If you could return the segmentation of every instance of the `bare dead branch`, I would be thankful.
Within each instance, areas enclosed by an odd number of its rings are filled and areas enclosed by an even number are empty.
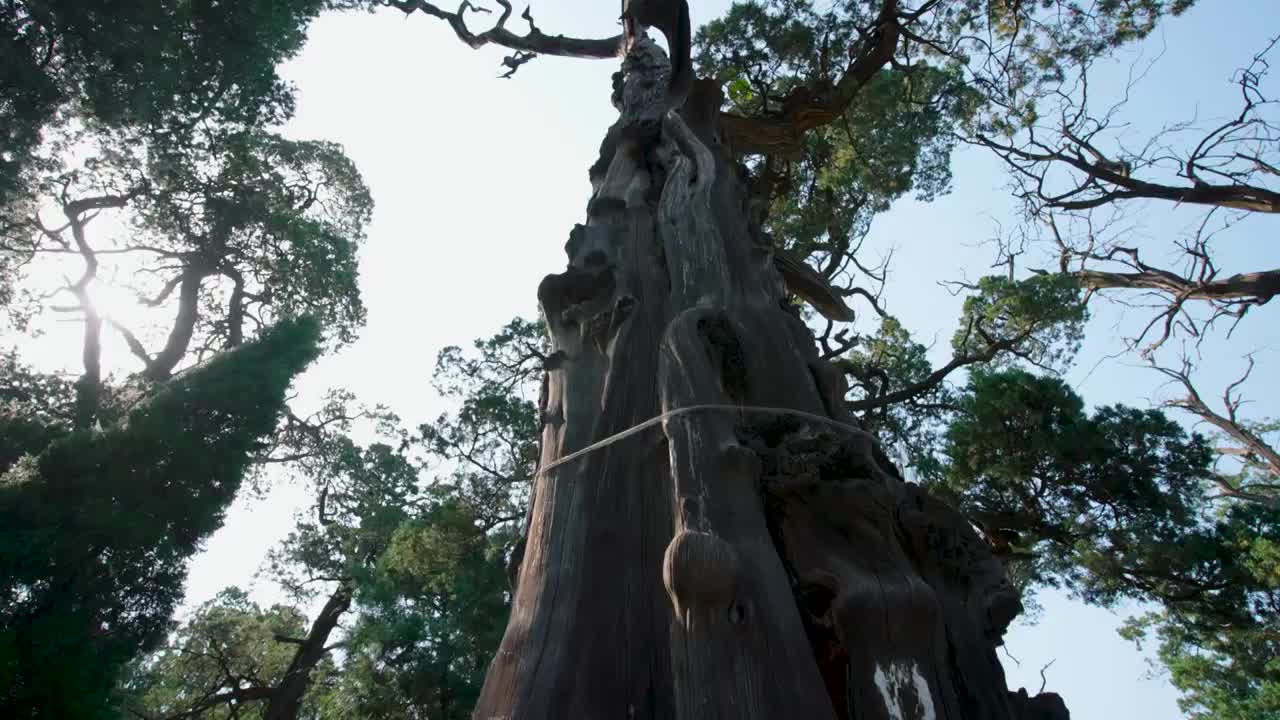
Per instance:
[[[1263,470],[1274,477],[1280,478],[1280,453],[1246,425],[1239,417],[1238,411],[1242,401],[1238,389],[1248,379],[1254,367],[1253,357],[1249,356],[1247,367],[1241,377],[1228,385],[1223,394],[1224,414],[1214,410],[1204,400],[1191,379],[1193,368],[1191,361],[1184,356],[1180,367],[1176,369],[1162,366],[1150,361],[1151,367],[1180,385],[1185,393],[1183,397],[1169,401],[1164,405],[1188,412],[1216,428],[1241,446],[1239,454],[1254,461],[1253,466]],[[1247,483],[1237,487],[1221,478],[1216,482],[1224,495],[1275,506],[1280,504],[1280,496],[1269,489],[1273,486]]]
[[[1043,693],[1047,684],[1047,679],[1045,674],[1047,669],[1053,665],[1056,660],[1055,659],[1048,662],[1048,663],[1041,667],[1039,672],[1042,682],[1042,683],[1038,692]]]
[[[1229,184],[1211,184],[1203,182],[1189,186],[1180,186],[1142,180],[1130,176],[1130,164],[1117,161],[1090,161],[1081,156],[1080,148],[1038,152],[997,141],[979,134],[976,142],[994,151],[1018,173],[1027,173],[1032,166],[1049,166],[1056,163],[1068,166],[1080,172],[1082,177],[1072,189],[1054,193],[1039,189],[1037,200],[1041,207],[1059,210],[1085,210],[1100,207],[1117,201],[1147,199],[1164,200],[1176,203],[1232,208],[1262,213],[1280,213],[1280,194],[1267,188],[1243,183]]]
[[[517,35],[505,27],[512,12],[511,3],[498,0],[504,11],[494,26],[485,32],[474,33],[467,27],[464,16],[467,11],[486,13],[490,11],[475,6],[464,0],[453,13],[423,0],[387,0],[387,4],[400,10],[407,15],[417,12],[446,21],[460,40],[473,49],[478,49],[490,44],[528,53],[568,57],[604,59],[618,57],[622,39],[621,35],[603,39],[587,39],[573,38],[560,35],[549,36],[536,27],[527,9],[522,15],[531,27],[526,35]]]
[[[1085,287],[1092,289],[1141,289],[1156,290],[1184,300],[1226,301],[1251,305],[1263,305],[1280,293],[1280,269],[1235,274],[1226,278],[1202,281],[1186,278],[1168,271],[1153,268],[1137,272],[1122,273],[1093,270],[1081,270],[1068,273]]]
[[[503,58],[502,65],[508,68],[507,72],[497,76],[502,79],[508,79],[512,78],[519,68],[522,65],[537,57],[535,53],[529,52],[517,51],[512,55]]]
[[[1050,211],[1085,211],[1129,200],[1144,199],[1265,213],[1280,213],[1280,193],[1266,182],[1276,176],[1275,152],[1280,146],[1280,120],[1269,114],[1277,104],[1262,93],[1261,81],[1270,69],[1265,57],[1278,44],[1278,36],[1237,73],[1234,81],[1240,89],[1241,107],[1235,116],[1203,132],[1190,149],[1178,150],[1166,147],[1164,137],[1192,132],[1191,122],[1167,126],[1141,149],[1129,150],[1109,135],[1113,117],[1124,100],[1101,115],[1091,115],[1087,105],[1087,62],[1079,67],[1080,79],[1074,94],[1064,91],[1057,94],[1061,104],[1056,126],[1038,125],[1029,129],[1025,137],[1014,143],[979,135],[972,141],[995,152],[1006,164],[1021,187],[1020,194],[1035,214]],[[1059,179],[1063,170],[1069,180]]]

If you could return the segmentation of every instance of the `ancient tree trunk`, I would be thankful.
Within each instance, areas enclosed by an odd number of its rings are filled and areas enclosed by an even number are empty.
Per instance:
[[[542,454],[511,618],[477,706],[476,718],[878,718],[889,719],[1061,717],[1057,698],[1009,695],[994,649],[1020,605],[999,564],[960,516],[902,479],[843,407],[843,376],[817,356],[813,335],[783,301],[783,289],[743,167],[718,139],[719,88],[700,81],[679,113],[664,116],[665,59],[652,43],[641,42],[628,57],[614,97],[622,115],[604,141],[586,221],[570,234],[567,271],[543,279],[538,294],[554,343],[544,388]],[[668,415],[661,424],[559,464],[557,460],[666,412],[708,404],[792,409],[798,413],[702,409]]]

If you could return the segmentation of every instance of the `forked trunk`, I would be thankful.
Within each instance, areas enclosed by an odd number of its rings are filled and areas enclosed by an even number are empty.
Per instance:
[[[744,169],[718,139],[719,89],[700,81],[679,114],[664,117],[665,59],[652,43],[642,42],[630,54],[614,98],[622,113],[603,145],[586,222],[570,234],[567,271],[543,279],[538,296],[554,342],[544,389],[542,454],[509,624],[478,703],[476,718],[678,718],[696,720],[765,718],[994,719],[1066,717],[1060,699],[1009,694],[994,650],[1020,605],[999,564],[960,516],[903,479],[843,407],[843,375],[818,357],[812,333],[788,306]],[[562,462],[557,460],[665,413],[662,422]]]

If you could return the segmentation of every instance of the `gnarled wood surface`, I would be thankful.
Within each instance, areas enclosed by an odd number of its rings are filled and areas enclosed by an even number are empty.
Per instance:
[[[1060,698],[1009,694],[995,650],[1020,605],[998,562],[960,515],[901,479],[870,437],[793,416],[691,411],[537,476],[511,619],[476,708],[476,718],[734,718],[856,718],[892,720],[1066,718]],[[586,221],[569,234],[567,271],[546,277],[537,291],[553,340],[543,398],[542,466],[669,410],[709,403],[790,408],[848,423],[842,375],[817,357],[813,336],[783,301],[783,283],[751,212],[743,170],[719,143],[719,89],[698,82],[679,116],[654,113],[668,82],[665,59],[654,44],[641,41],[628,56],[613,97],[621,112],[591,173],[594,190]]]

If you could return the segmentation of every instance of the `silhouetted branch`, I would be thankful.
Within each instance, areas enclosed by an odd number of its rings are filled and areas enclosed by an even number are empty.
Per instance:
[[[1060,93],[1062,104],[1057,127],[1033,126],[1021,142],[1003,141],[979,134],[974,142],[990,149],[1002,158],[1022,187],[1020,194],[1034,212],[1090,210],[1122,201],[1145,199],[1267,213],[1280,213],[1280,193],[1262,181],[1277,174],[1275,164],[1264,157],[1280,148],[1280,123],[1263,113],[1277,103],[1263,95],[1259,84],[1270,68],[1264,57],[1275,47],[1280,36],[1255,55],[1250,65],[1237,73],[1236,81],[1243,103],[1236,116],[1205,132],[1193,148],[1179,152],[1159,145],[1164,135],[1188,131],[1187,123],[1169,127],[1136,152],[1118,148],[1113,152],[1103,150],[1116,106],[1100,117],[1089,115],[1087,105],[1087,67],[1081,69],[1079,99]],[[1065,171],[1070,180],[1063,185],[1056,181],[1058,171]]]
[[[537,29],[527,8],[522,17],[528,21],[530,28],[526,35],[518,35],[505,28],[512,11],[510,3],[503,0],[496,0],[504,9],[495,25],[488,30],[478,33],[473,32],[467,27],[464,16],[467,11],[478,13],[490,13],[487,9],[477,7],[464,0],[454,12],[446,11],[435,5],[421,0],[387,0],[387,4],[400,10],[407,15],[417,12],[446,21],[461,40],[474,50],[491,44],[526,53],[571,57],[604,59],[618,57],[622,39],[621,35],[603,39],[586,39],[572,38],[560,35],[550,36]]]

